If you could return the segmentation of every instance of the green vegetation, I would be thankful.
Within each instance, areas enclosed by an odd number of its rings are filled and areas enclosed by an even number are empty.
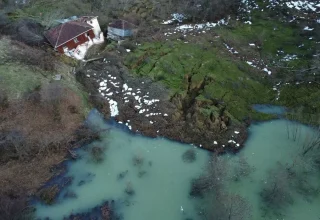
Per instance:
[[[249,116],[255,119],[266,119],[271,117],[263,114],[253,112],[250,106],[255,103],[270,103],[275,94],[266,80],[258,79],[258,75],[254,74],[249,66],[239,61],[234,61],[230,58],[226,56],[217,48],[213,45],[204,43],[200,45],[190,44],[186,44],[179,42],[157,43],[150,43],[144,44],[127,57],[126,61],[126,65],[131,68],[134,72],[140,76],[148,76],[156,81],[160,81],[166,85],[173,91],[172,95],[179,93],[184,94],[189,90],[201,88],[200,94],[195,98],[199,101],[204,102],[214,102],[223,103],[227,106],[227,110],[232,116],[240,121]],[[217,108],[213,105],[209,108],[203,109],[203,114],[217,113]],[[200,86],[204,83],[203,90]]]
[[[319,84],[312,83],[314,84],[304,83],[306,84],[294,85],[286,85],[282,87],[279,102],[283,105],[295,110],[295,112],[291,113],[294,118],[292,119],[301,121],[305,123],[312,124],[320,124],[320,118],[319,120],[320,110],[320,88]]]
[[[9,99],[20,98],[22,97],[24,93],[30,92],[38,87],[43,83],[47,82],[48,80],[41,75],[36,73],[30,69],[26,66],[19,65],[15,64],[7,64],[9,65],[5,65],[0,68],[0,74],[2,78],[0,82],[0,86],[6,90],[9,97]]]

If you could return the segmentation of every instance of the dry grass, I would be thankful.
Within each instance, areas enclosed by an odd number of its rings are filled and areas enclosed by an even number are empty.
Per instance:
[[[1,166],[0,170],[0,195],[5,194],[11,191],[15,191],[17,189],[22,189],[26,194],[30,195],[35,193],[37,189],[51,177],[50,168],[54,165],[58,164],[63,160],[65,156],[65,152],[60,152],[49,155],[45,157],[39,156],[34,157],[31,161],[11,161]]]
[[[77,96],[74,92],[66,88],[63,88],[61,100],[60,100],[56,109],[52,106],[39,100],[17,100],[10,103],[8,108],[1,112],[2,117],[6,119],[0,124],[0,130],[16,130],[23,133],[27,137],[30,142],[34,143],[39,142],[43,144],[46,142],[55,142],[57,143],[62,142],[72,136],[73,132],[79,127],[83,119],[82,115],[78,113],[81,108],[81,98]],[[54,116],[54,110],[59,114],[59,121]],[[36,91],[35,94],[29,94],[33,96],[37,96]]]
[[[58,100],[57,104],[47,102],[41,99],[42,90],[33,92],[29,94],[21,100],[10,101],[8,108],[0,110],[1,119],[0,124],[0,134],[7,142],[2,142],[0,137],[1,160],[2,164],[0,167],[0,195],[21,189],[28,194],[32,193],[51,177],[50,168],[63,160],[67,152],[68,147],[73,146],[70,143],[76,139],[75,134],[77,129],[82,125],[83,117],[80,113],[82,101],[74,92],[62,86],[61,95]],[[12,139],[6,137],[10,132],[14,132],[22,137],[22,141],[17,143]],[[54,117],[57,111],[59,118]]]

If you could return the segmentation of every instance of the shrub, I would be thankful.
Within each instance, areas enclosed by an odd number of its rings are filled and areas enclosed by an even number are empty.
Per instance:
[[[40,190],[38,194],[40,199],[47,204],[53,204],[56,197],[60,191],[59,186],[57,185],[52,185],[54,186],[47,187]]]
[[[196,159],[196,154],[194,150],[192,149],[185,151],[182,156],[183,161],[187,163],[191,163],[195,161]]]
[[[8,57],[10,61],[15,61],[29,65],[34,66],[46,71],[54,71],[56,68],[56,58],[51,54],[50,53],[38,48],[32,47],[29,46],[24,43],[17,41],[12,41],[12,45],[14,45],[8,53]]]
[[[97,145],[95,145],[90,148],[90,153],[92,161],[96,163],[100,163],[103,162],[104,158],[104,147]]]
[[[191,182],[191,189],[189,193],[190,196],[195,197],[203,197],[205,192],[210,188],[210,184],[209,179],[204,176],[201,176],[201,177],[194,179]]]
[[[24,195],[0,195],[0,214],[1,220],[29,220],[33,219],[32,212],[33,211],[27,204],[27,197]]]
[[[134,195],[135,193],[135,192],[130,181],[129,183],[128,181],[125,191],[128,195]]]
[[[135,166],[139,166],[139,167],[143,165],[144,161],[144,158],[140,156],[136,155],[133,157],[133,165]]]

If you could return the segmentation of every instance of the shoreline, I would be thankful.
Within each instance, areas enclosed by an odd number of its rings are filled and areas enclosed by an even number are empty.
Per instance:
[[[242,148],[244,143],[247,138],[247,128],[248,124],[233,121],[227,116],[205,118],[197,112],[197,108],[201,105],[201,102],[195,100],[191,105],[184,109],[185,100],[175,96],[173,97],[168,94],[171,92],[162,85],[147,78],[140,78],[133,76],[119,61],[113,64],[107,61],[101,62],[95,62],[86,66],[83,70],[76,73],[77,79],[86,89],[89,95],[89,99],[95,109],[102,113],[105,119],[112,117],[120,124],[125,124],[132,132],[141,134],[152,138],[160,136],[183,143],[196,145],[207,150],[220,152],[227,151],[237,152]]]

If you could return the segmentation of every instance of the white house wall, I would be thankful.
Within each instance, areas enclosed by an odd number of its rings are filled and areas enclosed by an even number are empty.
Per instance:
[[[100,34],[101,30],[99,23],[97,19],[97,17],[92,18],[89,22],[88,20],[87,23],[91,25],[92,27],[93,25],[93,31],[95,35],[96,38],[100,38]]]

